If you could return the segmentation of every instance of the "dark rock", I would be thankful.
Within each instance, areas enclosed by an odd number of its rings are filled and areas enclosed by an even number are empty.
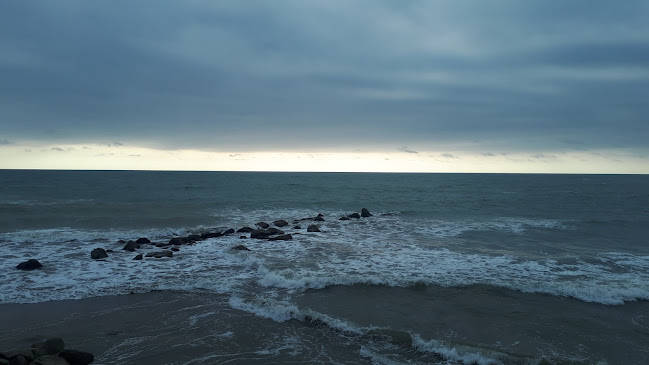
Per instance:
[[[67,349],[60,352],[58,355],[66,360],[72,365],[88,365],[94,361],[94,355],[91,353],[80,351]]]
[[[34,259],[28,259],[30,260],[17,264],[16,268],[20,270],[32,270],[37,269],[42,267],[42,265],[38,260]]]
[[[45,355],[40,357],[39,357],[32,362],[31,364],[36,365],[71,365],[67,360],[63,358],[56,355]]]
[[[284,241],[288,240],[292,240],[293,238],[291,234],[283,234],[276,237],[269,238],[269,241],[276,241],[280,240]]]
[[[351,218],[360,219],[360,215],[357,213],[351,213],[353,214],[349,214],[348,217]]]
[[[46,354],[50,355],[55,354],[59,352],[64,350],[65,346],[64,341],[60,338],[52,338],[45,341],[42,348],[46,351]]]
[[[320,215],[316,217],[312,220],[317,221],[325,221],[324,217]]]
[[[251,232],[250,238],[259,239],[267,239],[270,235],[271,234],[267,231],[262,229],[258,229]]]
[[[122,249],[130,252],[136,251],[135,250],[140,248],[140,245],[137,243],[133,241],[128,241],[128,243]]]
[[[239,245],[232,248],[235,250],[250,251],[250,249],[243,245]]]
[[[189,242],[194,241],[202,241],[203,239],[201,235],[190,235],[185,238],[185,241],[189,243]]]
[[[235,233],[235,230],[231,228],[229,229],[228,229],[221,233],[224,235],[229,235]]]
[[[106,253],[114,253],[115,251],[111,249],[106,249],[106,251],[105,249]]]
[[[8,359],[12,359],[18,357],[22,357],[28,362],[34,359],[34,355],[31,349],[18,349],[10,351],[4,353],[3,355]]]
[[[284,227],[288,225],[289,223],[287,221],[283,220],[280,219],[273,222],[274,225],[278,227]]]
[[[168,244],[171,245],[181,245],[187,243],[189,243],[188,242],[185,237],[175,237],[171,239]],[[162,246],[158,245],[156,246],[160,247]]]
[[[247,237],[243,235],[238,237],[241,239],[247,239]]]
[[[344,217],[340,217],[339,220],[350,220],[350,218],[346,216],[342,216]]]
[[[147,238],[138,238],[135,242],[135,243],[140,244],[148,244],[152,242]]]
[[[254,231],[254,229],[250,227],[246,226],[247,227],[243,227],[236,231],[238,233],[249,233],[253,231]]]
[[[373,216],[369,211],[368,209],[364,208],[362,208],[361,213],[361,217],[369,217]]]
[[[158,252],[153,252],[147,253],[145,257],[163,258],[164,257],[171,257],[173,256],[173,252],[171,251],[156,251]]]
[[[262,221],[263,222],[259,222],[255,224],[256,226],[260,228],[265,229],[269,228],[271,226],[267,223]]]
[[[280,235],[285,233],[285,232],[276,228],[272,227],[266,230],[269,234],[270,235]]]
[[[109,257],[108,256],[105,250],[101,248],[96,248],[91,251],[91,258],[96,260],[101,259]]]
[[[172,245],[163,243],[159,243],[155,245],[157,246],[156,247],[165,249],[170,247]]]
[[[171,251],[176,252],[180,251],[181,250],[177,247],[173,247],[172,246]]]
[[[11,359],[9,362],[10,365],[27,365],[31,362],[24,357],[20,355],[17,356],[12,358]]]
[[[316,225],[309,225],[307,229],[307,232],[321,232],[318,226]]]
[[[201,237],[204,239],[220,237],[222,236],[221,232],[207,232],[209,233],[205,233],[201,234]]]
[[[301,226],[297,225],[293,226],[293,229],[301,229]]]
[[[141,254],[139,254],[132,259],[134,260],[141,260],[143,259],[143,255]]]

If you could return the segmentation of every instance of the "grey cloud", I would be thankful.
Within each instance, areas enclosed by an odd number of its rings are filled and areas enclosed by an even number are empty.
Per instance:
[[[50,149],[52,150],[51,151],[63,152],[66,151],[62,148],[58,147],[54,147]]]
[[[451,158],[456,159],[454,158],[459,158],[459,157],[449,153],[445,153],[441,154],[441,156],[447,158]]]
[[[397,148],[399,151],[408,153],[413,154],[418,154],[418,152],[414,150],[410,149],[406,146],[405,146]]]
[[[112,3],[63,0],[51,3],[3,2],[0,7],[0,72],[4,75],[0,93],[5,106],[0,112],[0,133],[14,140],[27,138],[103,144],[107,140],[118,140],[111,146],[131,145],[168,149],[185,148],[232,151],[289,149],[300,150],[372,149],[393,150],[395,146],[417,145],[418,149],[479,139],[475,151],[617,148],[647,148],[649,126],[643,118],[649,111],[645,95],[649,95],[649,24],[649,5],[643,1],[627,1],[624,5],[576,1],[560,5],[539,1],[506,1],[496,4],[444,2],[338,1],[318,2],[282,1],[271,4],[230,1],[185,3],[162,0],[153,4],[156,16],[149,16],[153,8],[119,0]],[[32,131],[51,128],[55,134],[35,136]]]
[[[0,139],[0,145],[8,145],[12,144],[12,142],[6,139]]]

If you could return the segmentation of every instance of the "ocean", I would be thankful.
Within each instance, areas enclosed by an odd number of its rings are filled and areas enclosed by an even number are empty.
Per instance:
[[[0,307],[14,303],[64,303],[135,293],[155,293],[149,312],[172,317],[179,330],[151,333],[142,327],[114,335],[110,349],[96,355],[98,364],[148,363],[143,358],[157,352],[166,354],[156,364],[266,363],[467,364],[649,364],[649,175],[455,174],[95,171],[48,171],[0,170]],[[292,235],[291,241],[251,239],[249,233],[236,233],[180,245],[172,257],[133,260],[135,255],[170,249],[156,246],[173,238],[250,227],[261,221],[271,223],[280,219],[290,222],[282,230]],[[15,265],[33,257],[44,265],[35,271],[16,270]],[[125,242],[145,237],[153,241],[132,252],[122,250]],[[92,260],[89,253],[99,247],[109,251],[106,260]],[[366,207],[373,216],[338,220]],[[320,232],[307,232],[310,224],[318,225]],[[12,332],[0,328],[0,341]],[[250,251],[232,249],[244,244]],[[311,220],[321,214],[324,221]]]

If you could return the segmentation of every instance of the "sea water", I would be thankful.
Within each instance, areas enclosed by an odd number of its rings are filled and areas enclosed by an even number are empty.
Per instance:
[[[259,335],[250,328],[264,328],[265,340],[246,344],[255,355],[242,362],[513,364],[564,363],[645,364],[649,355],[649,175],[448,174],[82,171],[32,171],[2,170],[0,178],[0,303],[29,303],[156,291],[214,294],[221,298],[217,309],[186,311],[188,325],[209,325],[210,315],[220,311],[246,322],[225,332],[213,341],[238,343]],[[247,226],[284,218],[291,224],[283,229],[294,236],[291,241],[242,240],[240,233],[181,246],[172,258],[136,260],[118,241],[146,237],[155,242],[166,242],[173,237]],[[225,350],[221,347],[203,352],[195,363],[218,363]],[[15,270],[16,264],[36,257],[44,268],[30,272]],[[113,250],[105,261],[90,260],[90,251],[98,247]],[[338,218],[367,207],[374,216],[343,221]],[[295,229],[292,221],[323,214],[323,222],[301,221]],[[322,232],[307,232],[306,226],[317,222]],[[161,250],[152,245],[144,245],[140,253]],[[242,243],[251,251],[232,250]]]

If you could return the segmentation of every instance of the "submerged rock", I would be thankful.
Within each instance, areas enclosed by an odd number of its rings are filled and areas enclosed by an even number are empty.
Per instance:
[[[139,254],[132,259],[134,260],[141,260],[143,259],[143,255],[141,254]]]
[[[135,243],[140,244],[148,244],[152,242],[147,238],[141,237],[143,238],[138,238],[135,242]]]
[[[324,217],[321,215],[319,215],[312,220],[316,221],[325,221]]]
[[[339,220],[344,220],[342,221],[346,220],[350,220],[350,218],[346,216],[342,216],[344,217],[340,217]]]
[[[175,237],[171,239],[168,244],[171,245],[181,245],[187,243],[189,243],[188,242],[185,237]],[[160,246],[158,245],[158,247],[162,247]]]
[[[361,217],[369,217],[373,216],[369,211],[368,209],[364,208],[362,208],[361,213]]]
[[[30,260],[17,264],[16,269],[28,271],[28,270],[32,270],[37,269],[42,267],[42,265],[38,260],[34,259],[28,259]]]
[[[307,229],[307,232],[321,232],[318,226],[316,225],[309,225]]]
[[[91,258],[95,260],[106,258],[108,257],[107,253],[106,252],[103,248],[96,248],[91,251]]]
[[[261,222],[257,222],[255,225],[260,228],[265,229],[269,228],[271,226],[267,223],[262,221]]]
[[[250,249],[243,245],[239,245],[232,248],[235,250],[250,251]]]
[[[283,220],[280,219],[273,222],[274,225],[278,227],[284,227],[288,225],[289,223],[287,221]]]
[[[221,233],[224,235],[227,235],[235,233],[235,230],[231,228],[229,229],[228,229]]]
[[[241,228],[236,231],[238,233],[249,233],[253,231],[254,231],[254,229],[250,227],[246,226]]]
[[[64,341],[60,338],[52,338],[43,342],[34,344],[32,346],[32,350],[35,357],[38,357],[46,355],[53,355],[58,353],[64,349],[65,347]]]
[[[351,213],[353,214],[349,214],[348,217],[351,218],[360,219],[361,216],[357,213]]]

